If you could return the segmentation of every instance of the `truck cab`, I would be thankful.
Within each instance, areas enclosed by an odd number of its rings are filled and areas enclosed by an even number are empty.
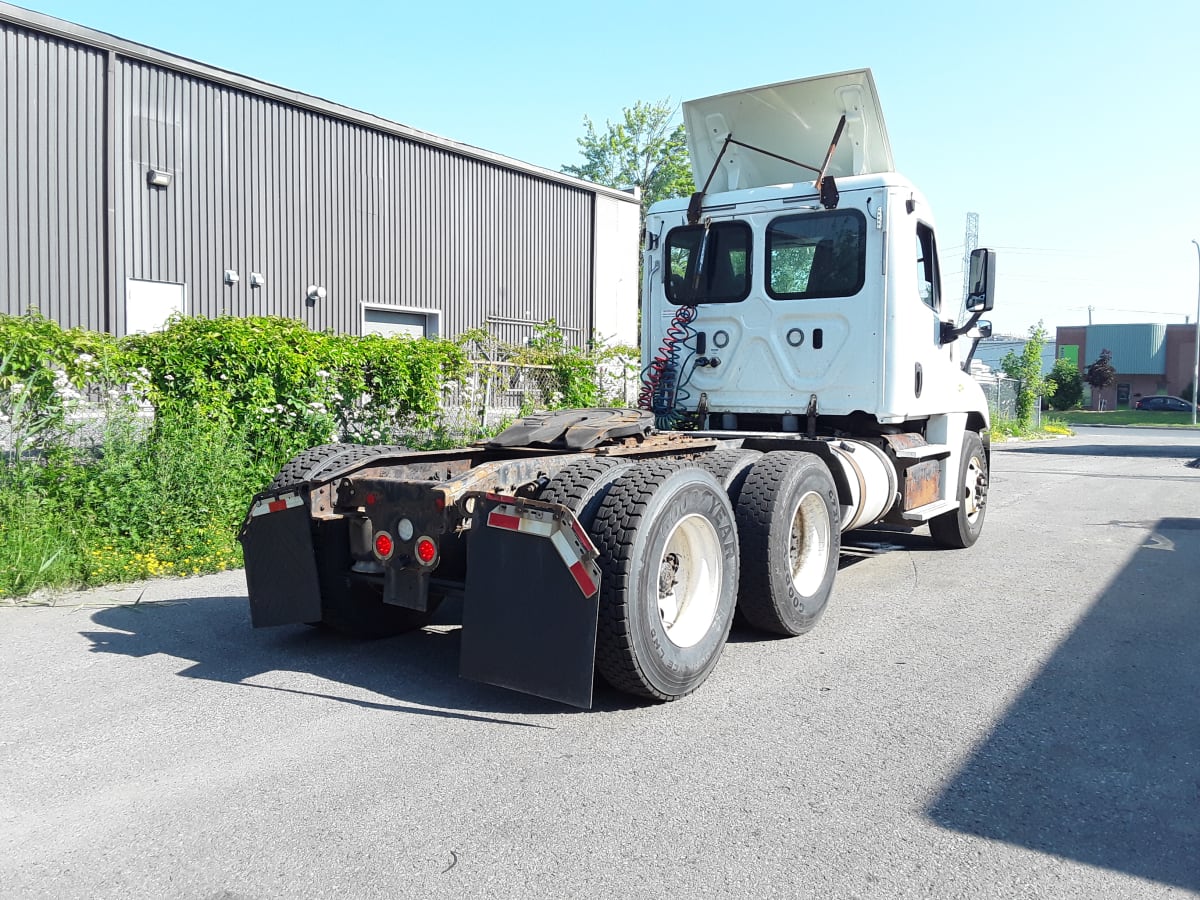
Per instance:
[[[708,187],[696,197],[662,201],[648,211],[643,254],[643,359],[670,357],[654,393],[661,425],[690,421],[703,430],[797,432],[814,412],[825,432],[869,433],[917,423],[931,441],[960,440],[964,429],[986,430],[989,412],[981,388],[962,370],[970,342],[959,340],[960,298],[943,286],[937,255],[936,225],[930,205],[912,183],[895,171],[871,73],[861,70],[731,93],[683,104],[695,181]]]

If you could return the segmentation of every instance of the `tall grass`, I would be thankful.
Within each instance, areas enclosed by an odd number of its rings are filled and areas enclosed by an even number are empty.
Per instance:
[[[59,446],[38,457],[14,459],[0,471],[0,596],[20,596],[40,586],[91,585],[164,575],[199,574],[239,565],[241,557],[234,533],[249,497],[262,486],[263,468],[250,458],[244,441],[230,430],[168,420],[151,426],[130,415],[118,415],[107,421],[99,440],[85,447]]]

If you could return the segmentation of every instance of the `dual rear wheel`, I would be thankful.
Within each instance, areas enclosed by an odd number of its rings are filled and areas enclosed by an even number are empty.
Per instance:
[[[832,478],[817,456],[792,452],[719,451],[694,463],[674,460],[634,464],[592,459],[568,467],[547,485],[540,499],[563,503],[574,511],[600,553],[601,585],[596,668],[619,691],[670,701],[692,692],[709,676],[723,650],[737,606],[752,625],[779,634],[801,634],[815,625],[830,595],[840,547],[839,508]]]

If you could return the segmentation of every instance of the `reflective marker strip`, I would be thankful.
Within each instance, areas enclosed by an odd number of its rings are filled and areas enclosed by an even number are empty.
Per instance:
[[[303,499],[295,493],[288,493],[275,498],[265,499],[254,505],[251,511],[251,516],[258,516],[269,513],[277,512],[303,505]]]
[[[580,588],[583,592],[585,597],[591,597],[598,591],[598,587],[592,579],[581,561],[578,561],[569,567],[571,572]]]
[[[522,512],[513,506],[505,504],[499,506],[488,514],[487,526],[549,538],[585,597],[592,597],[598,590],[598,583],[590,570],[596,567],[585,564],[587,556],[594,556],[596,551],[585,533],[580,540],[580,529],[576,521],[569,532],[557,527],[555,519],[542,520],[541,516],[549,514],[540,510],[527,509]]]
[[[542,537],[550,537],[554,529],[553,522],[545,522],[530,518],[525,518],[499,510],[508,508],[500,507],[488,514],[488,526],[509,530],[514,530]]]

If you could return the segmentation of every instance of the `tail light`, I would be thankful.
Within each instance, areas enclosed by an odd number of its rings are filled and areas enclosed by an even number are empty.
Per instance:
[[[391,557],[395,548],[394,542],[390,534],[384,530],[376,533],[374,540],[374,550],[377,557],[383,560],[385,560]]]
[[[425,536],[421,536],[417,541],[415,547],[416,556],[418,560],[422,565],[429,566],[433,564],[437,557],[437,547],[433,540]]]

